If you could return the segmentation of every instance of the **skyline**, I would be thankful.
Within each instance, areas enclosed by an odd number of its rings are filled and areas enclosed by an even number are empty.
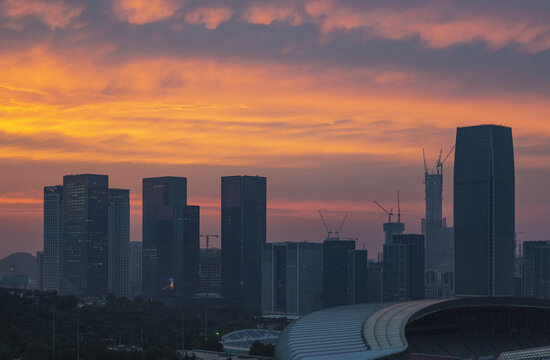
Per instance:
[[[261,1],[136,1],[62,1],[6,0],[0,3],[0,149],[0,258],[16,251],[34,252],[42,247],[43,186],[60,184],[63,175],[81,173],[109,174],[111,186],[131,189],[131,241],[141,241],[141,178],[168,175],[188,177],[189,203],[201,205],[201,233],[220,233],[220,177],[241,174],[266,176],[268,180],[267,241],[322,241],[326,234],[316,209],[322,209],[331,227],[337,226],[345,213],[350,213],[341,236],[359,237],[358,249],[366,243],[371,257],[381,250],[383,239],[382,224],[387,218],[371,201],[396,209],[396,190],[401,192],[402,218],[408,233],[419,233],[424,207],[422,148],[426,148],[429,168],[433,168],[441,146],[445,152],[454,144],[456,127],[492,123],[513,127],[516,168],[516,228],[522,240],[549,239],[545,216],[550,210],[550,195],[543,190],[550,179],[550,122],[550,73],[543,67],[550,62],[550,4],[541,1],[509,2],[437,1],[391,2],[309,1],[283,1],[276,5]],[[444,215],[453,226],[452,202],[453,155],[444,164]]]

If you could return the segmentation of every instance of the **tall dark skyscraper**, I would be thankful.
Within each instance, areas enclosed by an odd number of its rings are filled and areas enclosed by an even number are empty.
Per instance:
[[[328,237],[323,244],[323,305],[325,308],[343,305],[348,305],[366,302],[368,301],[367,291],[368,287],[368,262],[366,250],[355,250],[355,241]]]
[[[550,241],[525,241],[523,244],[523,296],[528,297],[543,298],[550,299]]]
[[[261,312],[261,255],[262,247],[266,242],[266,178],[257,176],[230,176],[221,178],[221,235],[222,257],[222,296],[240,300],[245,309],[256,312]]]
[[[109,189],[108,224],[108,291],[119,297],[122,296],[129,296],[128,285],[128,276],[129,264],[128,260],[129,254],[130,228],[130,213],[129,190],[121,189]]]
[[[492,125],[457,128],[454,180],[454,208],[455,274],[456,294],[460,296],[514,296],[514,261],[515,213],[515,185],[512,128]]]
[[[298,316],[322,309],[323,281],[323,244],[304,242],[285,242],[281,243],[268,243],[264,245],[262,255],[262,314],[267,315],[273,314]]]
[[[108,177],[104,175],[81,174],[83,175],[68,175],[63,178],[63,261],[62,271],[63,275],[62,292],[79,295],[98,296],[106,294],[108,281],[107,256],[107,218],[109,198],[108,193]]]
[[[134,241],[129,242],[129,268],[128,272],[129,284],[129,296],[133,298],[138,296],[142,294],[142,242]]]
[[[392,244],[384,244],[383,251],[383,301],[397,301],[416,300],[424,298],[424,236],[416,234],[402,234],[398,235],[394,235]]]
[[[63,186],[46,186],[44,189],[44,254],[43,277],[43,289],[46,291],[54,291],[61,292],[62,279],[63,239],[63,234],[62,230],[63,226]]]
[[[143,178],[143,291],[146,298],[168,299],[168,298],[193,296],[198,288],[199,250],[199,206],[187,206],[187,179],[178,177]]]

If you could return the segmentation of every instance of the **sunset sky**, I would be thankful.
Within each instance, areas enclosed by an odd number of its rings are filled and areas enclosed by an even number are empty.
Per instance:
[[[329,225],[336,226],[346,214],[350,214],[341,235],[359,238],[358,247],[368,249],[370,258],[375,258],[383,240],[382,223],[388,219],[371,200],[396,208],[395,190],[400,189],[402,214],[408,232],[419,232],[424,209],[422,148],[426,149],[429,166],[433,167],[442,146],[446,153],[455,142],[456,127],[488,123],[513,127],[516,168],[516,228],[522,240],[550,239],[550,6],[549,0],[423,1],[269,0],[0,0],[0,258],[16,251],[34,252],[42,248],[42,186],[61,184],[63,174],[96,173],[109,175],[110,186],[131,189],[131,240],[141,241],[141,178],[167,175],[188,177],[189,203],[201,206],[201,232],[220,232],[220,176],[242,174],[268,177],[268,241],[321,241],[326,234],[316,209],[324,209]],[[445,164],[444,212],[452,226],[452,178],[453,156]]]

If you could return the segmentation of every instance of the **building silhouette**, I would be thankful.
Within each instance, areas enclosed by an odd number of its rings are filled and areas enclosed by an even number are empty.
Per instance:
[[[222,296],[233,299],[238,299],[243,308],[247,310],[257,312],[261,312],[261,255],[262,247],[266,242],[266,178],[257,176],[229,176],[221,178],[221,234],[222,266]]]
[[[129,253],[128,286],[129,296],[133,298],[137,297],[142,294],[143,290],[142,289],[142,242],[135,241],[131,241],[129,244]]]
[[[394,236],[391,244],[384,244],[383,249],[383,301],[402,301],[423,299],[425,294],[424,285],[424,236],[416,234],[402,234]]]
[[[525,241],[523,244],[523,296],[528,297],[541,298],[550,299],[550,241]]]
[[[262,315],[268,315],[301,316],[323,308],[323,244],[304,242],[283,242],[281,243],[268,243],[263,246],[262,259]]]
[[[368,276],[367,287],[367,302],[382,302],[383,289],[382,288],[383,263],[379,261],[369,260],[367,276]]]
[[[198,288],[199,246],[199,206],[187,206],[187,179],[180,177],[143,178],[143,241],[142,245],[143,283],[143,292],[145,297],[165,300],[193,296]]]
[[[456,295],[461,296],[514,296],[515,187],[513,143],[511,128],[493,125],[481,125],[483,126],[463,127],[457,129],[454,178],[454,224],[455,256],[455,275]]]
[[[436,165],[436,172],[430,173],[425,163],[425,217],[422,221],[422,233],[425,237],[425,290],[427,298],[449,298],[454,296],[454,229],[447,227],[446,220],[443,216],[442,210],[443,190],[443,164],[450,154],[450,151],[442,161],[441,154]]]
[[[368,298],[367,290],[368,286],[368,262],[366,250],[355,250],[355,239],[348,240],[335,237],[328,237],[323,243],[323,308],[367,302]]]
[[[41,291],[45,290],[44,289],[44,280],[43,276],[44,262],[44,252],[42,251],[37,251],[36,256],[36,263],[37,269],[36,267],[37,273],[36,271],[37,277],[37,281],[36,288]]]
[[[129,297],[129,292],[128,288],[129,254],[130,224],[130,213],[129,190],[123,189],[109,189],[108,222],[108,291],[119,297],[124,296]]]
[[[62,292],[83,296],[100,296],[107,293],[107,277],[108,273],[107,264],[107,212],[109,199],[108,192],[108,177],[104,175],[83,174],[79,175],[67,175],[63,177],[63,225]]]
[[[62,278],[62,262],[63,240],[62,224],[63,222],[63,187],[59,185],[57,186],[48,186],[44,187],[44,254],[43,277],[43,290],[61,292]]]

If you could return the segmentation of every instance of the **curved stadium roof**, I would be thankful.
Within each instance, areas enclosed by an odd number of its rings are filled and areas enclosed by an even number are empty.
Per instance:
[[[249,329],[245,330],[239,330],[223,336],[222,341],[223,346],[226,351],[248,352],[251,346],[255,341],[259,341],[265,344],[268,343],[275,345],[280,332],[275,330],[253,329]]]
[[[376,359],[405,352],[408,345],[405,335],[405,328],[408,323],[440,311],[464,308],[489,307],[530,307],[550,309],[550,302],[544,300],[496,297],[490,298],[481,297],[475,298],[432,300],[423,300],[395,303],[364,304],[331,308],[310,314],[290,325],[280,335],[276,346],[275,359],[306,360],[361,360]]]

